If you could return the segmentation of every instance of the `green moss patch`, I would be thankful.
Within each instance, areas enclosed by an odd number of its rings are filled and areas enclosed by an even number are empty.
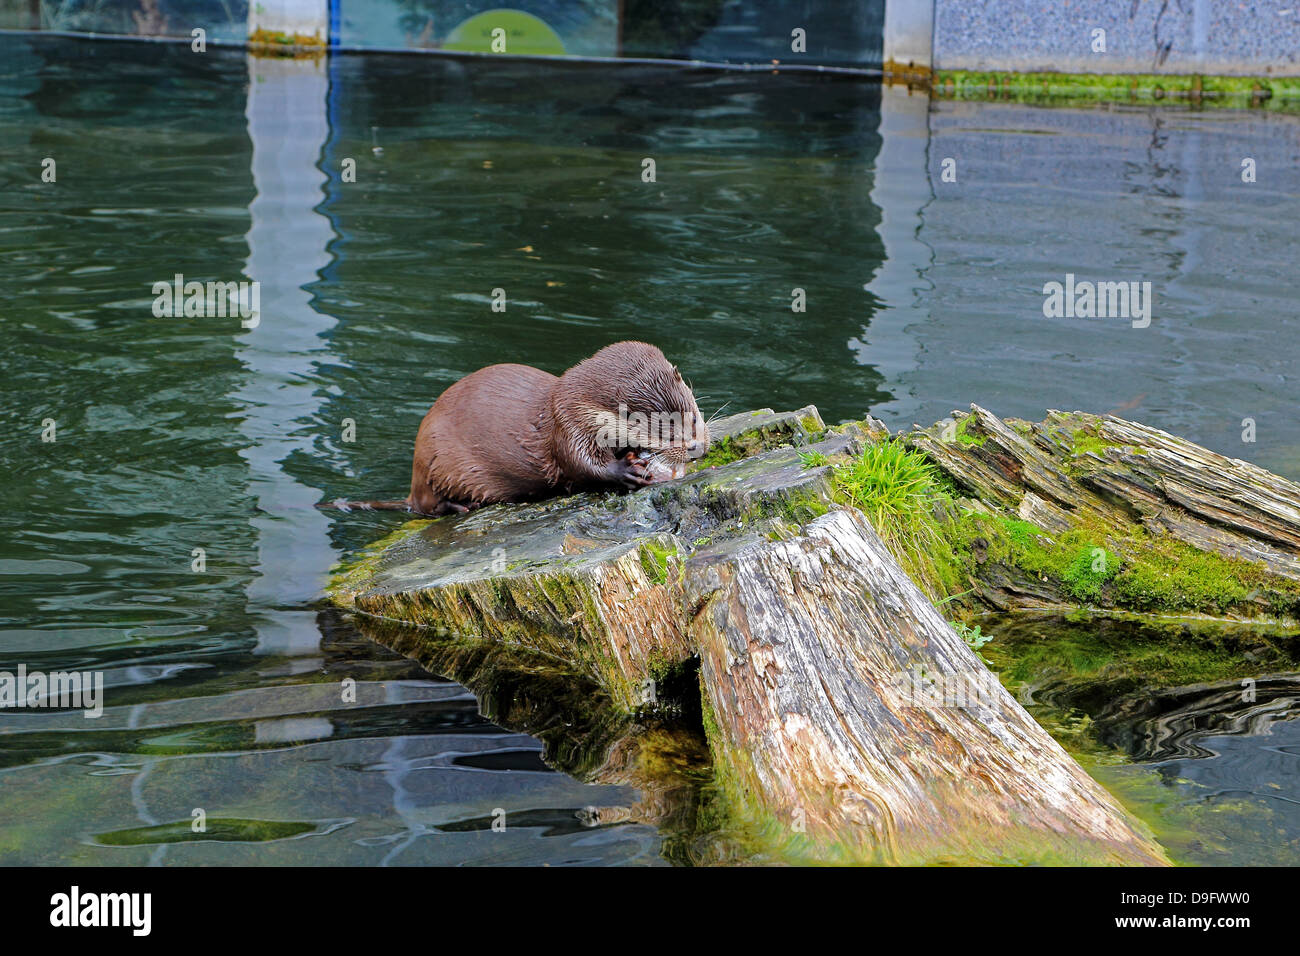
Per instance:
[[[389,547],[427,527],[432,519],[417,519],[405,523],[387,535],[371,543],[348,560],[336,565],[331,569],[326,591],[341,606],[350,606],[354,595],[365,587],[374,576],[378,562]]]
[[[956,429],[956,440],[961,444],[968,446],[982,446],[988,441],[987,436],[979,434],[972,434],[968,431],[971,425],[975,420],[975,416],[971,415],[961,420]]]
[[[657,541],[648,540],[641,543],[639,553],[641,564],[649,580],[658,585],[665,585],[669,579],[670,562],[678,557],[676,549],[664,546]]]
[[[742,443],[731,435],[711,444],[707,453],[695,463],[691,470],[695,471],[727,464],[750,456],[756,452],[747,449]]]
[[[1119,572],[1121,564],[1119,557],[1105,547],[1102,533],[1085,529],[1073,529],[1054,539],[1048,533],[1029,522],[999,516],[981,524],[991,533],[990,554],[1038,577],[1046,577],[1062,584],[1073,597],[1083,603],[1095,603],[1101,598],[1103,586]]]
[[[1092,453],[1103,456],[1107,448],[1112,447],[1098,436],[1083,429],[1076,429],[1073,434],[1073,451],[1076,456]]]
[[[1247,107],[1300,112],[1300,77],[1236,77],[1195,74],[1176,75],[1158,74],[1095,74],[1040,72],[1025,73],[942,70],[935,73],[931,91],[936,98],[967,100],[1001,100],[1023,103],[1064,106],[1122,103],[1146,104],[1172,101],[1193,103],[1200,106]]]
[[[1170,614],[1258,615],[1261,610],[1284,619],[1300,614],[1300,584],[1270,575],[1263,565],[1199,550],[1174,539],[1150,534],[1140,526],[1118,529],[1084,524],[1055,536],[1029,522],[1000,515],[971,514],[963,518],[967,528],[949,527],[942,530],[958,554],[971,546],[971,525],[983,535],[989,558],[1018,569],[1035,578],[1055,583],[1071,598],[1081,604],[1120,608],[1147,613]]]
[[[207,842],[265,842],[286,839],[317,831],[318,824],[303,822],[257,820],[230,818],[212,818],[206,821],[203,832],[195,832],[189,819],[161,825],[110,831],[96,835],[96,842],[108,846],[147,846],[178,843]]]

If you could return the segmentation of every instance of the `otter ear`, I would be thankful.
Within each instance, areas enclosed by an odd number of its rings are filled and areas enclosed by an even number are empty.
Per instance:
[[[682,381],[682,377],[678,367],[674,365],[672,368],[675,380],[680,382]]]

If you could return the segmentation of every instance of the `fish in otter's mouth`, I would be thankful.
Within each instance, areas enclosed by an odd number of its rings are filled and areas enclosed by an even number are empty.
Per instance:
[[[652,483],[662,482],[684,477],[687,472],[687,461],[667,461],[661,454],[648,449],[627,449],[621,451],[617,457],[625,458],[631,456],[630,460],[636,463],[644,472]]]

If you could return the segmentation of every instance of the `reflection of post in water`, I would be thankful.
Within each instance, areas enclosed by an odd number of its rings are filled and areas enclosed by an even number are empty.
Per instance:
[[[1038,720],[1057,729],[1081,713],[1088,721],[1069,734],[1079,749],[1119,750],[1134,762],[1213,755],[1200,743],[1207,737],[1264,735],[1273,721],[1294,719],[1300,699],[1300,651],[1293,626],[1204,619],[1165,620],[1124,616],[1075,620],[1050,613],[1016,612],[989,620],[988,629],[997,636],[985,650],[1001,673],[1016,673],[1020,698],[1040,707]]]
[[[250,204],[248,276],[261,284],[260,316],[245,325],[237,355],[247,371],[237,397],[246,410],[240,426],[247,443],[239,453],[248,462],[250,487],[257,500],[258,512],[251,521],[257,532],[258,574],[247,589],[250,608],[258,617],[258,648],[265,653],[315,654],[320,640],[312,610],[285,610],[308,603],[319,595],[326,571],[335,558],[328,535],[329,518],[312,508],[321,493],[297,481],[282,465],[294,455],[313,455],[313,436],[300,425],[316,415],[321,405],[312,376],[323,355],[324,334],[336,320],[315,310],[307,287],[330,261],[326,246],[335,237],[331,223],[315,209],[324,199],[325,174],[317,167],[329,132],[326,110],[328,78],[320,59],[248,57],[250,80],[246,116],[253,152],[251,164],[256,196]]]
[[[695,713],[671,720],[622,713],[599,687],[547,655],[481,640],[440,636],[431,631],[354,614],[350,619],[365,636],[419,662],[426,670],[461,683],[476,695],[481,715],[506,729],[527,733],[543,742],[545,763],[585,783],[636,788],[638,800],[629,806],[587,808],[582,821],[588,825],[635,822],[654,824],[664,833],[666,857],[686,859],[701,822],[702,787],[710,777],[709,754]],[[685,711],[698,706],[698,685],[694,674],[684,674],[661,690],[666,701],[681,700]],[[452,829],[489,829],[490,816],[458,822]]]
[[[894,427],[912,422],[920,405],[897,385],[917,366],[919,347],[912,329],[927,321],[930,312],[922,297],[932,283],[926,278],[934,252],[920,237],[923,210],[934,199],[927,166],[929,143],[929,96],[924,92],[893,85],[881,87],[880,126],[881,145],[875,166],[871,199],[880,210],[878,232],[884,251],[866,288],[879,305],[859,334],[848,342],[859,363],[877,370],[896,391],[889,402],[872,408],[872,413]]]

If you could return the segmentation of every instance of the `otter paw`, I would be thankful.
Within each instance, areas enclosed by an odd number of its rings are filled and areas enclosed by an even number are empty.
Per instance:
[[[629,489],[637,489],[652,483],[653,478],[643,462],[639,460],[635,452],[630,451],[612,463],[609,469],[612,479]]]

